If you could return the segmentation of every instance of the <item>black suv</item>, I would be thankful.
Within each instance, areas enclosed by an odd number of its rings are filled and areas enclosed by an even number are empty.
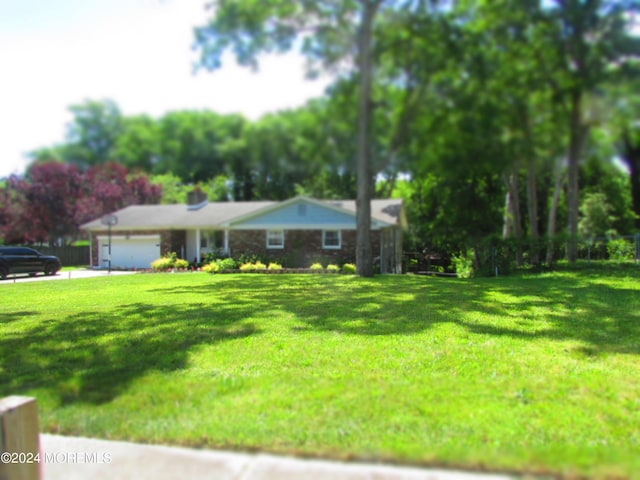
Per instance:
[[[0,249],[0,279],[4,279],[10,274],[27,274],[33,276],[41,272],[47,275],[53,275],[61,269],[61,261],[55,256],[50,256],[44,255],[34,249],[23,247],[8,247],[2,246]]]

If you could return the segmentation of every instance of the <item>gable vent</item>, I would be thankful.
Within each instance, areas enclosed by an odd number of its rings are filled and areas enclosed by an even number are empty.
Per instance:
[[[307,205],[305,204],[298,204],[297,207],[298,215],[301,216],[306,216],[307,212]]]

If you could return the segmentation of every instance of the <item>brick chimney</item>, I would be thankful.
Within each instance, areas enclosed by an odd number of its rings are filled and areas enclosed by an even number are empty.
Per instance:
[[[196,188],[188,193],[187,206],[189,210],[197,210],[205,206],[208,202],[208,197],[207,193],[198,188]]]

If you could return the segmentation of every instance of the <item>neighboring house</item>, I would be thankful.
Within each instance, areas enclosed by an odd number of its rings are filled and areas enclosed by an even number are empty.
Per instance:
[[[118,221],[110,230],[98,219],[80,226],[91,233],[91,266],[106,267],[109,256],[109,242],[111,246],[111,267],[116,268],[149,268],[152,261],[171,251],[190,261],[199,260],[211,252],[237,257],[243,254],[254,255],[281,263],[286,267],[307,267],[315,261],[342,263],[355,262],[356,238],[356,208],[354,200],[318,200],[306,197],[296,197],[282,202],[268,201],[244,202],[208,202],[204,193],[192,192],[187,205],[146,205],[130,206],[113,213]],[[406,224],[402,199],[372,200],[372,237],[374,257],[378,257],[381,273],[401,273],[402,247],[402,231]]]

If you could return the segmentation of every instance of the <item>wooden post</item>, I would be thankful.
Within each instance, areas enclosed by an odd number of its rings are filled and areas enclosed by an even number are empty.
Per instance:
[[[2,459],[0,463],[0,480],[40,480],[40,462],[45,460],[40,458],[39,439],[39,426],[37,402],[35,398],[22,396],[10,396],[0,399],[0,448],[2,452]]]

